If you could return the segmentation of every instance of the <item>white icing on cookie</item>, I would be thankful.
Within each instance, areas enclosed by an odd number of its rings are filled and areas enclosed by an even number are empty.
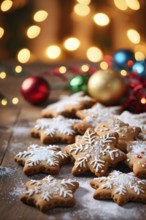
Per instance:
[[[104,169],[105,163],[105,162],[102,158],[102,157],[107,155],[109,156],[111,160],[113,160],[117,157],[121,155],[121,152],[117,149],[113,149],[113,147],[111,147],[111,145],[115,140],[115,136],[110,135],[112,134],[103,135],[98,141],[96,138],[97,133],[93,132],[90,133],[89,130],[86,132],[86,136],[84,136],[85,142],[84,144],[80,143],[74,143],[75,147],[70,146],[69,150],[71,154],[72,152],[76,155],[81,153],[83,156],[79,158],[76,162],[75,166],[78,167],[86,167],[86,164],[89,163],[89,159],[90,161],[90,163],[96,171],[97,173],[99,170],[100,169]]]
[[[46,179],[45,177],[41,183],[39,180],[31,180],[31,185],[35,186],[35,188],[33,189],[29,189],[24,193],[27,195],[32,196],[36,194],[40,194],[41,195],[41,199],[45,201],[48,201],[54,198],[52,197],[54,196],[56,197],[57,195],[65,198],[68,197],[73,197],[72,191],[67,188],[70,186],[75,186],[73,181],[69,179],[68,180],[62,179],[64,180],[58,180],[54,178],[51,176],[47,176]]]
[[[140,194],[144,192],[141,188],[140,184],[141,185],[145,185],[146,184],[146,180],[140,179],[137,177],[135,177],[134,173],[123,173],[119,171],[114,171],[110,173],[108,177],[102,177],[96,178],[94,179],[100,182],[102,182],[104,183],[100,185],[100,188],[110,189],[114,189],[114,193],[117,194],[124,195],[129,192],[128,191],[129,188],[137,194],[139,195]]]
[[[38,119],[35,128],[39,130],[43,130],[46,135],[52,136],[56,133],[64,134],[69,135],[73,135],[75,132],[72,127],[74,124],[80,122],[80,120],[74,119],[69,119],[62,116],[57,116],[57,117],[49,119]]]
[[[53,109],[57,112],[62,112],[64,111],[66,106],[72,106],[74,107],[80,104],[82,103],[80,102],[93,100],[88,96],[84,96],[84,93],[83,92],[79,92],[77,93],[76,93],[70,96],[61,96],[61,99],[57,102],[53,104],[48,105],[42,112],[44,113],[48,111],[48,110],[52,110]]]
[[[45,147],[37,145],[30,145],[30,148],[29,146],[28,151],[19,152],[16,156],[16,157],[21,158],[26,158],[27,160],[26,164],[30,167],[33,166],[38,165],[43,161],[44,161],[50,166],[58,166],[59,164],[58,158],[66,158],[67,156],[67,154],[60,151],[60,148],[54,145],[45,146]]]

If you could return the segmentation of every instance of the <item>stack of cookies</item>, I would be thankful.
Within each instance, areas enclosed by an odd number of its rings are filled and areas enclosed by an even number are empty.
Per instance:
[[[122,205],[129,201],[133,201],[146,202],[146,180],[144,179],[146,172],[146,147],[145,143],[146,137],[146,121],[145,119],[146,113],[135,115],[128,112],[122,112],[122,108],[118,106],[114,107],[107,107],[95,102],[95,100],[81,92],[68,96],[62,96],[58,102],[51,104],[41,111],[41,116],[36,122],[30,133],[32,137],[40,139],[41,145],[30,145],[26,151],[20,152],[15,156],[15,161],[24,166],[24,174],[31,175],[42,172],[50,175],[41,180],[32,180],[26,183],[26,189],[21,198],[23,202],[34,205],[43,211],[56,207],[69,207],[75,205],[75,200],[72,193],[77,189],[79,185],[78,181],[74,181],[69,179],[56,179],[51,175],[59,174],[60,166],[73,162],[72,175],[77,176],[86,176],[90,171],[96,178],[90,180],[90,186],[96,189],[93,197],[96,199],[113,199],[118,205]],[[130,167],[131,172],[120,172],[117,165],[123,163]],[[65,144],[65,147],[62,149],[56,144]]]

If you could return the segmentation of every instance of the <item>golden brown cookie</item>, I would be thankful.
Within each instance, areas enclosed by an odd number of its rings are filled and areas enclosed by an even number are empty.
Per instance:
[[[23,170],[26,175],[30,175],[41,172],[45,173],[54,174],[55,174],[59,173],[60,167],[61,165],[65,164],[68,160],[68,155],[62,151],[61,150],[58,146],[52,145],[46,146],[42,146],[34,144],[33,144],[29,146],[26,151],[20,152],[15,156],[15,161],[19,164],[24,166]]]
[[[135,140],[136,138],[139,134],[141,130],[139,127],[131,126],[130,126],[126,123],[125,123],[120,120],[113,117],[106,122],[101,123],[96,126],[95,130],[99,135],[106,134],[110,132],[117,132],[119,134],[119,138],[118,145],[117,147],[123,151],[126,151],[127,141]]]
[[[88,109],[78,110],[76,113],[77,116],[81,119],[83,119],[89,116],[90,117],[95,116],[93,115],[98,115],[100,117],[104,117],[112,115],[119,115],[122,111],[122,110],[121,106],[112,106],[108,107],[103,105],[99,103],[96,103],[96,104],[92,106],[92,107]]]
[[[96,178],[90,181],[90,185],[96,190],[93,196],[95,200],[96,199],[102,199],[106,200],[113,199],[117,204],[121,206],[130,201],[142,202],[146,203],[146,180],[140,179],[139,178],[134,176],[134,173],[123,173],[119,171],[114,171],[110,173],[108,177],[102,177]]]
[[[90,171],[93,173],[97,176],[102,176],[106,174],[109,167],[110,166],[115,165],[121,161],[125,160],[126,159],[126,155],[121,151],[120,150],[115,148],[118,140],[118,135],[115,131],[115,133],[109,133],[105,135],[98,135],[94,130],[89,128],[85,133],[81,140],[71,145],[65,146],[65,150],[68,155],[75,160],[75,163],[73,168],[72,169],[72,175],[76,175],[88,172],[86,171]]]
[[[128,158],[127,161],[128,165],[132,168],[134,173],[135,173],[135,175],[142,178],[146,178],[146,140],[145,142],[141,141],[133,141],[128,144],[127,151],[128,151],[127,158]]]
[[[75,139],[75,135],[77,135],[77,133],[73,128],[74,125],[80,121],[81,120],[73,119],[69,119],[62,116],[58,116],[54,118],[47,118],[49,119],[42,118],[37,120],[36,123],[35,127],[31,129],[30,135],[33,137],[38,138],[40,138],[41,142],[41,143],[46,144],[59,143],[73,143]]]
[[[42,211],[46,211],[53,208],[58,207],[70,207],[75,205],[75,200],[73,197],[73,192],[78,188],[79,184],[78,182],[68,179],[61,179],[63,180],[56,179],[49,175],[41,180],[31,180],[27,182],[25,186],[26,190],[21,197],[21,201],[29,205],[33,205],[35,206]]]
[[[61,115],[69,117],[75,116],[76,111],[82,109],[91,107],[95,102],[96,101],[92,98],[86,95],[85,96],[83,92],[79,92],[69,96],[61,96],[60,100],[57,102],[53,104],[48,105],[47,107],[42,110],[41,115],[43,117],[55,117],[59,115]]]

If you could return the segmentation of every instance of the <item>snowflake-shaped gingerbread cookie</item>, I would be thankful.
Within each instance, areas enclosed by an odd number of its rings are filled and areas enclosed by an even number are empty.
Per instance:
[[[85,133],[82,139],[71,145],[66,146],[65,149],[68,155],[75,159],[75,163],[73,168],[72,171],[73,175],[76,175],[84,173],[90,170],[93,173],[97,176],[102,176],[106,174],[109,166],[111,166],[117,164],[117,163],[126,159],[126,157],[124,153],[118,149],[115,148],[118,140],[118,134],[116,133],[110,133],[105,135],[99,136],[94,130],[89,128]]]
[[[30,145],[26,151],[20,152],[15,156],[15,161],[19,164],[24,166],[23,170],[26,175],[30,175],[41,172],[52,174],[57,174],[59,171],[61,165],[67,162],[68,158],[68,155],[62,151],[61,150],[58,146],[52,145],[46,146],[42,146],[33,144],[31,145]]]
[[[46,211],[52,208],[59,207],[69,207],[74,206],[75,202],[75,200],[73,197],[73,192],[78,188],[79,184],[78,182],[68,179],[61,179],[63,180],[56,179],[49,175],[41,180],[31,180],[27,182],[25,186],[26,190],[21,197],[21,201],[29,205],[34,205],[42,211]]]
[[[86,95],[85,96],[83,92],[79,92],[69,96],[61,96],[60,100],[57,102],[49,105],[45,108],[42,110],[41,115],[43,117],[55,117],[59,115],[68,116],[74,116],[77,110],[90,107],[95,103],[95,100],[92,98]]]
[[[130,141],[135,140],[137,136],[138,136],[141,131],[142,130],[138,127],[134,126],[130,126],[129,124],[125,123],[122,121],[112,116],[110,119],[105,122],[102,122],[97,125],[95,129],[96,132],[101,135],[104,134],[106,134],[110,132],[117,132],[119,135],[119,140],[118,145],[117,147],[123,151],[125,152],[126,150],[127,142]]]
[[[128,151],[127,158],[128,158],[127,161],[128,165],[132,168],[134,173],[135,173],[136,176],[141,177],[141,178],[146,176],[146,141],[133,141],[128,144],[127,151]]]
[[[96,190],[93,196],[96,199],[112,199],[119,205],[123,205],[129,201],[146,202],[146,180],[135,177],[134,173],[123,173],[119,171],[114,171],[110,173],[108,177],[102,177],[96,178],[90,181],[90,185],[94,188],[96,189]]]
[[[32,137],[35,137],[40,138],[41,142],[41,143],[46,144],[59,143],[57,142],[66,143],[73,143],[75,139],[75,135],[77,134],[74,129],[74,125],[80,121],[81,120],[76,119],[72,119],[66,118],[62,116],[58,116],[54,118],[47,118],[49,119],[42,118],[37,120],[36,123],[35,127],[32,129],[30,133]]]

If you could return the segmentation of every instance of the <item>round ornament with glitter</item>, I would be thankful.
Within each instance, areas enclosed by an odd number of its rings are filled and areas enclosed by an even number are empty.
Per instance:
[[[116,51],[113,56],[113,64],[116,69],[120,70],[124,69],[127,70],[131,70],[132,67],[135,61],[135,57],[133,51],[132,51],[128,49],[122,49],[117,51]]]
[[[86,93],[87,93],[88,89],[87,90],[87,85],[89,77],[90,76],[84,75],[78,75],[71,79],[69,84],[70,88],[73,92],[77,92],[82,91]]]
[[[26,100],[32,104],[40,104],[46,101],[50,93],[50,87],[47,81],[43,78],[39,76],[33,76],[26,78],[23,82],[21,86],[21,92],[23,96],[25,99]]]
[[[119,74],[116,72],[112,70],[99,70],[93,74],[89,79],[88,84],[88,90],[89,94],[99,102],[100,102],[106,105],[119,104],[124,96],[127,87],[125,79]]]

